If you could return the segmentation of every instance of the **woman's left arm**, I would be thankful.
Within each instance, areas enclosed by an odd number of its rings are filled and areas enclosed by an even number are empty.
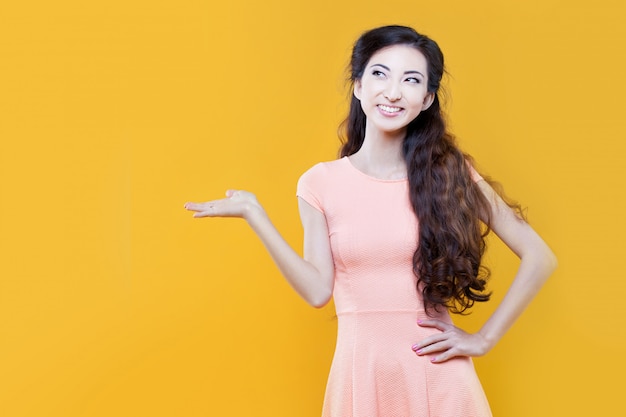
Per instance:
[[[556,267],[557,263],[555,255],[539,235],[506,204],[487,182],[481,180],[477,184],[491,204],[491,227],[494,232],[521,260],[520,265],[513,282],[502,301],[493,314],[476,334],[467,333],[451,324],[436,320],[423,320],[418,325],[438,328],[442,332],[427,338],[415,344],[412,349],[419,355],[433,355],[431,361],[435,363],[443,362],[457,356],[480,356],[488,352],[502,337],[524,310]]]

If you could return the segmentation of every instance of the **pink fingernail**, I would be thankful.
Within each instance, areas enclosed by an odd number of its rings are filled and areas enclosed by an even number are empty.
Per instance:
[[[418,349],[420,347],[416,344],[412,346],[412,350],[414,350],[414,351]]]
[[[421,318],[420,320],[417,320],[418,325],[419,324],[423,323],[422,322]]]
[[[431,362],[435,362],[437,359],[438,358],[435,357],[431,358]]]

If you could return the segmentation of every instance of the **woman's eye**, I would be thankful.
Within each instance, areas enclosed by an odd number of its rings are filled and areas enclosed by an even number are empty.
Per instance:
[[[406,80],[412,83],[419,83],[417,84],[421,83],[421,79],[413,77],[409,78]]]
[[[376,77],[380,77],[384,76],[384,73],[383,72],[378,70],[374,70],[372,73],[372,75]]]

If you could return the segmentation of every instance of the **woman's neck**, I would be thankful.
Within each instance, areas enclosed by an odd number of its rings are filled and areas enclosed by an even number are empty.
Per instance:
[[[372,132],[368,129],[365,136],[363,144],[358,152],[350,156],[351,162],[359,169],[363,172],[371,176],[382,179],[402,179],[407,177],[406,166],[402,148],[405,132],[399,132],[396,134],[390,134],[383,132]]]

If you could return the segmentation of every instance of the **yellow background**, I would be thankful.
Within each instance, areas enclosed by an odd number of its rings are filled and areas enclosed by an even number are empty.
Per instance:
[[[336,129],[345,112],[344,69],[352,42],[365,29],[388,23],[410,24],[437,40],[445,53],[450,73],[448,106],[452,129],[483,170],[503,183],[508,193],[528,206],[530,221],[556,251],[561,266],[529,309],[493,351],[474,361],[496,416],[615,415],[623,410],[623,385],[616,380],[626,374],[623,264],[626,229],[623,212],[625,175],[624,76],[625,8],[619,0],[436,1],[242,1],[3,1],[0,17],[0,416],[318,416],[333,348],[336,323],[331,305],[319,311],[306,306],[281,278],[263,248],[242,220],[195,220],[182,208],[184,201],[217,198],[229,187],[254,190],[287,240],[300,249],[301,233],[294,193],[298,176],[316,162],[336,157]],[[486,259],[493,271],[494,300],[457,323],[475,331],[503,294],[515,270],[517,260],[495,241]]]

